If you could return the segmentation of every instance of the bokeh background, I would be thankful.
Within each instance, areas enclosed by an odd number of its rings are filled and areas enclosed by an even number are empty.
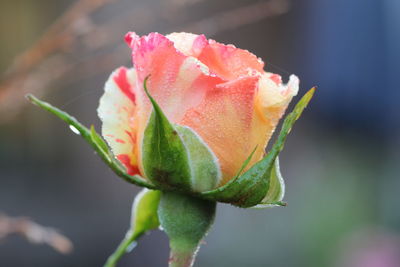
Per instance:
[[[130,66],[130,53],[122,39],[127,30],[145,34],[152,31],[167,33],[177,31],[204,33],[213,39],[247,49],[264,59],[268,71],[279,73],[286,79],[293,72],[301,78],[301,95],[314,85],[319,86],[315,97],[290,136],[281,157],[282,172],[287,184],[287,207],[264,210],[239,209],[226,205],[219,205],[215,224],[199,254],[196,266],[363,267],[400,267],[400,91],[398,79],[400,74],[400,0],[268,0],[264,1],[244,0],[57,0],[0,0],[0,89],[0,212],[12,216],[27,216],[38,223],[58,229],[74,243],[74,251],[66,256],[58,253],[48,246],[31,244],[21,236],[13,235],[0,239],[0,266],[101,266],[123,237],[129,223],[131,203],[139,189],[122,181],[111,172],[84,142],[56,118],[27,103],[22,95],[31,92],[68,111],[87,125],[100,126],[95,110],[105,81],[112,70],[121,65]],[[120,266],[166,266],[168,255],[168,240],[162,232],[156,231],[142,239],[134,250],[122,259]]]

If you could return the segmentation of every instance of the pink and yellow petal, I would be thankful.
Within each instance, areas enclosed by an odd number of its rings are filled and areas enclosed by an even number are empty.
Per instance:
[[[135,98],[140,99],[135,109],[137,145],[135,149],[140,168],[141,142],[148,119],[152,109],[149,100],[144,96],[143,83],[146,76],[151,75],[147,85],[150,92],[170,120],[175,123],[188,126],[203,138],[219,159],[223,175],[223,183],[234,177],[254,148],[258,147],[249,166],[259,160],[263,156],[265,146],[270,138],[293,95],[297,94],[298,84],[298,77],[292,76],[288,85],[283,85],[279,75],[263,72],[263,62],[246,50],[238,49],[231,45],[223,45],[212,40],[208,40],[202,35],[182,33],[174,33],[166,37],[157,33],[152,33],[146,36],[140,37],[133,33],[128,33],[126,39],[132,50],[132,58],[137,72]]]
[[[140,89],[139,96],[142,100],[138,109],[138,139],[142,140],[145,127],[151,112],[152,108],[148,99],[144,97],[143,82],[146,76],[150,75],[147,85],[148,90],[170,120],[175,123],[180,121],[185,111],[200,104],[208,91],[214,88],[217,84],[222,82],[221,79],[210,74],[208,68],[194,57],[187,56],[176,49],[173,42],[163,35],[156,33],[152,33],[147,36],[140,37],[133,33],[129,33],[126,38],[128,43],[132,49],[132,56],[133,62],[136,67],[137,75],[136,86]]]
[[[180,33],[172,33],[167,35],[166,37],[174,43],[175,48],[179,50],[179,51],[187,56],[192,56],[197,58],[198,56],[202,51],[205,46],[208,45],[208,41],[206,37],[203,35],[191,34],[193,33],[178,32]]]
[[[257,107],[264,117],[272,117],[276,118],[275,114],[269,114],[268,109],[278,107],[286,107],[294,95],[295,96],[297,94],[299,86],[299,80],[295,75],[291,75],[287,84],[283,84],[279,75],[270,73],[264,73],[261,78],[259,82],[259,90],[257,95],[257,99],[256,103]]]
[[[203,49],[201,53],[199,54],[198,59],[210,68],[210,71],[227,80],[235,79],[241,76],[246,76],[253,71],[263,73],[264,64],[261,59],[258,58],[253,54],[246,50],[240,49],[232,45],[225,45],[217,42],[213,40],[209,40],[207,45]]]
[[[209,91],[201,104],[188,110],[185,115],[180,124],[188,126],[201,136],[218,158],[223,176],[222,183],[226,183],[229,179],[233,178],[253,149],[249,143],[249,139],[252,125],[252,120],[254,112],[254,101],[257,90],[259,76],[248,76],[217,85],[213,90]]]
[[[253,119],[252,134],[250,142],[253,145],[258,145],[265,148],[268,142],[275,130],[280,120],[284,114],[288,105],[293,97],[297,94],[299,86],[299,80],[295,75],[291,75],[288,84],[282,84],[280,76],[275,74],[264,73],[259,81],[259,89],[256,96],[255,103],[255,115]],[[257,160],[263,155],[255,153],[253,160]]]
[[[236,79],[241,76],[247,76],[252,71],[263,73],[264,64],[261,59],[258,58],[253,54],[246,50],[240,49],[232,45],[227,45],[211,40],[207,40],[205,36],[181,32],[183,33],[174,33],[167,35],[167,38],[171,40],[179,51],[186,55],[195,57],[208,67],[211,72],[226,80]]]
[[[98,114],[102,122],[102,134],[116,156],[127,169],[128,173],[132,175],[140,173],[138,167],[138,161],[136,152],[137,148],[136,141],[135,123],[134,120],[136,112],[136,100],[135,86],[136,74],[134,69],[129,70],[123,67],[121,67],[112,73],[105,86],[105,91],[100,100],[100,104],[98,108]]]
[[[181,124],[189,126],[198,133],[214,152],[219,160],[223,174],[222,185],[235,176],[253,149],[257,147],[250,163],[245,171],[262,158],[264,150],[287,106],[293,96],[298,92],[298,78],[292,75],[288,85],[279,84],[280,78],[265,72],[265,74],[244,77],[218,85],[215,89],[209,92],[203,102],[198,106],[189,110],[182,119]]]

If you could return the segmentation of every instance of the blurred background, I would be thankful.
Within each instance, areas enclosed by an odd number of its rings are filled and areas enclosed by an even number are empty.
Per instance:
[[[18,235],[0,236],[0,266],[101,266],[123,237],[129,224],[131,203],[139,189],[122,181],[107,168],[84,141],[70,131],[62,121],[27,103],[23,95],[32,93],[76,116],[85,124],[99,126],[96,110],[106,79],[113,69],[121,65],[130,66],[130,52],[122,39],[127,30],[143,34],[154,31],[165,33],[180,31],[203,33],[216,40],[249,50],[266,61],[266,70],[281,74],[286,80],[292,72],[301,78],[301,95],[314,85],[319,86],[315,97],[289,137],[281,157],[281,169],[287,185],[287,207],[264,210],[239,209],[226,205],[219,205],[215,224],[199,254],[196,266],[363,267],[400,267],[400,107],[400,90],[398,81],[400,66],[400,0],[267,0],[263,1],[245,0],[57,0],[0,0],[0,170],[0,212],[10,217],[25,216],[39,224],[54,227],[73,242],[73,252],[64,255],[45,245],[35,245]],[[142,239],[134,250],[122,259],[120,266],[167,266],[168,240],[162,232],[156,231]]]

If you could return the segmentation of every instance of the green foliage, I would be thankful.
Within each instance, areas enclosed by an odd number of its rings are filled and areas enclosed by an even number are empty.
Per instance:
[[[131,227],[127,232],[125,237],[115,251],[107,260],[104,267],[114,267],[123,255],[128,252],[130,246],[135,242],[144,234],[149,231],[157,228],[159,225],[158,215],[157,212],[161,194],[161,191],[144,189],[136,196],[132,206],[132,210]]]
[[[123,168],[115,158],[103,139],[95,132],[94,127],[90,130],[80,123],[78,120],[67,113],[55,107],[50,104],[45,102],[38,99],[32,95],[27,95],[27,99],[32,102],[32,103],[49,112],[66,122],[70,126],[77,130],[83,139],[90,144],[97,153],[106,164],[119,176],[128,182],[136,185],[152,189],[156,188],[153,185],[145,181],[144,179],[137,175],[132,176],[127,174]]]
[[[223,186],[214,190],[208,191],[201,194],[205,198],[217,201],[229,203],[243,208],[255,206],[260,203],[267,204],[263,200],[265,197],[270,198],[267,194],[269,190],[271,179],[275,174],[277,178],[277,172],[279,168],[274,168],[274,164],[277,157],[284,146],[284,142],[294,123],[300,116],[312,97],[315,91],[315,88],[311,88],[300,100],[296,105],[293,111],[287,115],[283,123],[282,128],[277,139],[270,152],[260,161],[254,165],[246,172],[235,179],[233,179]],[[275,187],[273,191],[277,190]],[[279,183],[279,186],[283,184]]]
[[[249,156],[244,162],[239,170],[237,174],[237,175],[232,179],[235,180],[241,175],[243,171],[247,166],[250,162],[257,148],[257,145],[253,150]]]
[[[188,153],[191,170],[192,177],[191,178],[191,187],[193,191],[197,192],[201,192],[215,188],[219,181],[221,176],[219,165],[216,158],[213,153],[209,148],[196,133],[187,127],[176,125],[176,129],[182,138]]]
[[[110,151],[106,143],[102,137],[95,131],[94,125],[91,125],[90,130],[91,139],[98,147],[100,149],[105,153],[109,154],[111,157]]]
[[[190,182],[191,173],[188,156],[184,143],[174,126],[170,123],[156,102],[151,96],[148,91],[146,85],[147,77],[144,82],[144,89],[153,106],[153,111],[145,130],[143,139],[142,156],[144,169],[146,177],[150,179],[155,184],[167,189],[173,189],[175,188],[190,191],[191,180]]]
[[[149,93],[146,86],[147,78],[144,82],[145,91],[153,106],[153,111],[145,130],[143,142],[143,151],[142,155],[145,174],[153,183],[165,190],[174,190],[190,192],[199,192],[215,188],[220,178],[220,172],[218,163],[213,153],[197,134],[193,132],[190,128],[171,124],[159,106]]]
[[[76,129],[80,134],[95,150],[107,165],[118,175],[128,182],[152,189],[170,190],[183,192],[204,199],[228,203],[241,207],[269,207],[273,205],[285,205],[281,202],[284,192],[284,185],[279,168],[278,155],[283,148],[286,138],[294,123],[300,116],[315,92],[315,87],[308,91],[296,105],[293,111],[287,115],[283,123],[282,128],[276,141],[267,155],[244,173],[240,174],[250,160],[254,151],[244,163],[237,176],[226,184],[216,189],[213,189],[219,179],[219,166],[212,152],[201,139],[190,128],[173,125],[167,119],[158,105],[148,92],[146,86],[146,79],[144,83],[145,90],[153,106],[153,112],[146,128],[143,143],[143,163],[147,177],[154,182],[155,186],[137,175],[133,176],[128,175],[124,169],[115,158],[103,139],[95,132],[93,125],[90,130],[78,122],[75,118],[45,102],[39,100],[31,95],[27,96],[30,101],[60,118]]]
[[[203,193],[202,195],[206,197],[217,201],[229,203],[241,207],[250,207],[258,204],[263,199],[267,192],[269,187],[270,173],[272,164],[271,163],[272,158],[267,156],[268,160],[263,160],[257,163],[246,172],[237,178],[232,180],[225,185],[217,189]]]
[[[157,212],[161,194],[161,192],[157,190],[153,190],[143,189],[136,197],[133,203],[132,210],[131,229],[135,237],[138,237],[150,230],[158,228],[159,222]]]
[[[84,140],[90,144],[106,164],[119,176],[129,183],[155,190],[144,189],[135,199],[132,209],[132,219],[131,228],[115,253],[111,255],[105,266],[110,267],[114,266],[127,251],[128,247],[146,232],[157,228],[160,223],[170,240],[171,252],[170,267],[176,267],[191,266],[201,241],[206,235],[214,221],[217,201],[228,203],[244,208],[251,207],[260,208],[285,205],[282,201],[284,194],[284,182],[280,173],[278,156],[294,123],[300,116],[315,92],[315,87],[308,91],[296,105],[293,111],[286,116],[277,139],[270,151],[263,159],[255,164],[246,172],[242,173],[251,160],[256,149],[250,154],[235,177],[223,186],[214,189],[218,183],[221,175],[219,165],[214,154],[198,135],[188,127],[171,124],[159,106],[149,93],[146,87],[147,77],[144,82],[144,89],[153,106],[153,110],[144,133],[142,153],[143,165],[146,177],[154,183],[148,182],[138,175],[130,176],[115,157],[102,137],[97,133],[92,125],[90,130],[77,121],[74,117],[31,95],[26,96],[30,101],[58,117],[77,130]]]
[[[285,191],[285,186],[284,181],[280,172],[279,159],[279,157],[276,157],[276,159],[273,165],[273,167],[270,174],[270,182],[269,186],[268,191],[263,199],[259,204],[254,207],[257,208],[265,208],[286,205],[280,201],[283,199]]]

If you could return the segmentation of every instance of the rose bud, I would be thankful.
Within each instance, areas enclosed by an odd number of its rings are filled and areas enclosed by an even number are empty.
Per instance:
[[[230,203],[240,207],[267,207],[283,204],[284,184],[279,169],[278,155],[292,126],[313,96],[314,88],[304,95],[284,121],[277,139],[266,156],[264,150],[287,106],[298,90],[300,80],[292,74],[285,85],[279,75],[264,71],[264,62],[248,51],[209,40],[205,36],[186,33],[175,33],[164,36],[155,32],[141,38],[134,33],[127,33],[126,41],[132,50],[133,68],[122,67],[113,72],[106,84],[104,94],[101,98],[98,113],[102,123],[102,134],[106,142],[96,132],[93,127],[89,130],[68,114],[29,95],[29,100],[64,120],[88,142],[116,174],[128,182],[144,187],[166,191],[175,191],[208,200]]]
[[[264,63],[250,52],[228,45],[221,44],[213,40],[207,40],[205,36],[186,33],[174,33],[166,36],[156,33],[141,37],[129,32],[125,39],[132,50],[133,68],[122,67],[113,72],[107,82],[97,111],[102,123],[102,134],[105,140],[93,128],[89,130],[68,114],[29,95],[29,100],[64,120],[91,145],[107,165],[119,176],[129,182],[152,190],[145,190],[136,197],[132,211],[132,224],[123,241],[109,258],[105,266],[114,266],[138,237],[160,225],[169,237],[171,250],[169,267],[191,267],[201,242],[211,227],[215,217],[216,202],[223,202],[242,207],[266,207],[283,205],[284,183],[280,173],[278,156],[294,123],[300,116],[314,94],[314,88],[307,92],[283,121],[280,133],[266,156],[264,150],[292,98],[298,93],[299,79],[292,74],[287,84],[282,83],[281,76],[264,71]]]
[[[205,35],[198,35],[187,33],[175,33],[165,36],[155,32],[141,38],[134,33],[127,33],[126,40],[132,51],[133,69],[119,68],[112,74],[106,85],[104,94],[100,101],[98,112],[103,123],[102,134],[129,174],[142,176],[161,188],[202,192],[222,186],[247,171],[263,157],[265,148],[278,123],[293,96],[298,93],[299,79],[291,74],[288,84],[283,84],[280,75],[265,72],[263,61],[248,51],[206,39]],[[146,94],[144,87],[145,80],[150,74],[147,84],[149,96],[154,99],[154,104]],[[158,128],[163,128],[163,133],[158,132],[157,141],[154,137]],[[230,195],[220,200],[228,202],[232,200]],[[151,116],[153,110],[161,116]],[[213,193],[204,193],[209,197],[214,198]],[[157,120],[162,122],[158,125],[154,125]],[[247,164],[242,168],[247,159]]]

